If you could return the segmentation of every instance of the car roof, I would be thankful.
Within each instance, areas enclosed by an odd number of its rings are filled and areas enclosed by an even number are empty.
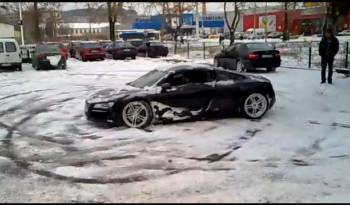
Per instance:
[[[160,68],[158,69],[161,70],[171,72],[176,72],[186,70],[196,69],[201,68],[201,69],[204,68],[210,70],[214,70],[215,68],[215,66],[210,64],[202,63],[180,63],[176,65],[171,65]]]

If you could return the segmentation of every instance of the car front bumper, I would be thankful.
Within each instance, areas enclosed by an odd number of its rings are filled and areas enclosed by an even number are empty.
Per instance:
[[[94,108],[95,104],[91,103],[85,102],[85,105],[84,112],[87,119],[87,120],[91,121],[104,122],[112,122],[112,113],[110,110],[110,108],[103,109],[99,108]]]

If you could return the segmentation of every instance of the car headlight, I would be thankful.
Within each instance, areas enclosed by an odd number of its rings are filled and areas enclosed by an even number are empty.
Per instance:
[[[108,102],[110,103],[99,103],[94,105],[94,108],[99,109],[108,109],[113,106],[113,102]]]

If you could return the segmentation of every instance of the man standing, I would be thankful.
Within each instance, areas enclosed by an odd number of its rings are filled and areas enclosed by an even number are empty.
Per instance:
[[[328,84],[332,84],[333,65],[334,57],[337,53],[339,49],[339,43],[338,39],[334,36],[332,29],[327,29],[320,43],[319,48],[319,54],[321,57],[321,65],[322,69],[321,74],[321,84],[325,83],[326,81],[326,70],[328,64]]]

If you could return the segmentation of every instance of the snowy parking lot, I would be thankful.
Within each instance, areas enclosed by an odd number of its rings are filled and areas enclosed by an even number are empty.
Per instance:
[[[271,80],[276,93],[276,105],[260,120],[252,120],[236,117],[225,119],[216,119],[151,126],[148,131],[121,127],[112,127],[87,121],[84,115],[84,100],[91,94],[100,89],[107,88],[120,88],[126,83],[159,66],[178,63],[170,58],[153,59],[145,58],[137,58],[137,60],[84,62],[69,58],[66,70],[37,71],[32,69],[30,64],[25,64],[22,72],[0,72],[0,202],[345,202],[349,200],[350,180],[348,175],[350,167],[350,79],[334,72],[334,85],[320,85],[320,72],[313,70],[278,68],[276,72],[258,72],[253,74],[263,75]],[[211,58],[197,62],[212,62]]]

